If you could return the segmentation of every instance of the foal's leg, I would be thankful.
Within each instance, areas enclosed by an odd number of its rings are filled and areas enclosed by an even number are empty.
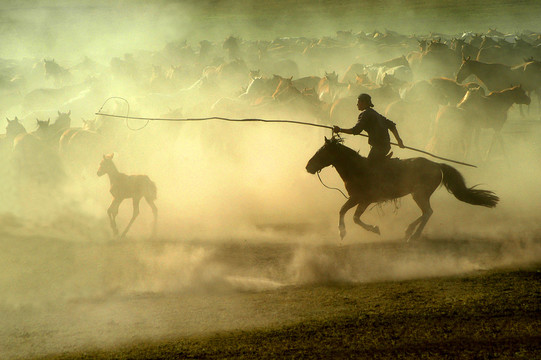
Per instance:
[[[134,221],[137,217],[139,213],[139,208],[140,198],[133,198],[133,212],[132,217],[130,220],[130,221],[127,226],[123,232],[121,236],[121,238],[124,238]]]
[[[355,223],[359,225],[366,230],[369,231],[373,232],[379,235],[380,231],[378,226],[374,226],[367,224],[360,220],[360,217],[364,212],[370,203],[362,202],[358,205],[353,218]]]
[[[344,238],[346,234],[346,230],[345,226],[344,217],[347,211],[353,207],[358,204],[358,200],[352,197],[351,196],[341,208],[339,214],[339,230],[341,239],[343,239]]]
[[[112,229],[114,237],[118,235],[118,231],[116,223],[116,215],[117,217],[119,207],[122,201],[122,199],[114,198],[110,206],[107,211],[108,216],[110,221],[110,225]]]
[[[419,238],[426,224],[431,216],[433,212],[432,208],[431,208],[429,199],[431,194],[421,193],[414,192],[412,195],[414,200],[420,208],[422,212],[421,216],[409,225],[406,231],[406,237],[407,241],[414,240]],[[411,234],[417,225],[416,233]]]
[[[152,210],[154,221],[153,219],[152,235],[150,236],[154,237],[156,235],[157,225],[157,219],[158,211],[153,199],[145,197],[145,199],[151,208]]]

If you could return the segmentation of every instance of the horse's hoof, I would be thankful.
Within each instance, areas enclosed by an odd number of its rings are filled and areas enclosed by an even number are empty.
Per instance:
[[[418,240],[420,237],[420,235],[419,235],[414,234],[406,238],[406,241],[407,243],[412,242]]]
[[[380,231],[379,226],[373,226],[373,227],[372,231],[377,234],[380,235],[381,235]]]
[[[346,231],[344,230],[340,230],[340,237],[342,241],[346,235]]]

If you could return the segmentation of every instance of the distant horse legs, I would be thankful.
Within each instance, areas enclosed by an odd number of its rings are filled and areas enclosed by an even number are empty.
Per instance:
[[[110,206],[107,211],[108,216],[110,221],[110,225],[112,229],[114,236],[118,236],[118,231],[115,219],[118,213],[119,206],[122,201],[122,200],[115,198],[114,198]]]
[[[134,196],[133,201],[133,212],[132,217],[129,222],[122,234],[120,238],[124,238],[133,223],[139,214],[139,208],[140,198],[135,198]]]
[[[378,226],[374,226],[367,224],[360,220],[360,216],[361,216],[368,206],[369,204],[365,202],[361,202],[358,206],[356,210],[353,218],[355,223],[359,225],[363,228],[368,231],[373,232],[379,235],[380,231]]]
[[[155,201],[148,197],[145,197],[145,199],[149,205],[151,207],[154,219],[153,224],[152,231],[152,235],[151,235],[153,238],[156,234],[157,226],[157,212],[158,212],[157,208],[154,203],[154,202]]]
[[[429,219],[433,213],[433,211],[431,208],[429,199],[431,194],[420,193],[414,192],[412,195],[414,200],[422,211],[422,215],[410,224],[407,229],[405,235],[407,241],[414,240],[419,238],[423,230]],[[415,233],[412,231],[417,227]]]
[[[490,145],[485,157],[485,161],[489,160],[490,159],[490,155],[492,154],[495,143],[499,143],[503,154],[506,159],[507,157],[507,153],[506,155],[503,139],[501,135],[500,131],[495,131]]]

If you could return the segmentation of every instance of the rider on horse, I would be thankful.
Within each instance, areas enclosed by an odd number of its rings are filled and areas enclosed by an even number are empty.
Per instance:
[[[342,132],[348,134],[359,135],[364,129],[368,134],[368,143],[372,146],[368,155],[368,159],[374,162],[380,162],[386,158],[391,148],[390,143],[389,129],[396,139],[399,146],[404,149],[404,145],[397,131],[396,124],[374,110],[370,95],[363,93],[358,96],[357,108],[361,111],[358,117],[358,121],[355,126],[349,129],[343,129],[338,126],[333,126],[333,131],[336,133]]]

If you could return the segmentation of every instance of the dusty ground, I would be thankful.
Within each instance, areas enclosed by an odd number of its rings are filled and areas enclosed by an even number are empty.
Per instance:
[[[50,359],[87,358],[274,358],[289,357],[345,358],[354,357],[377,358],[537,358],[541,356],[540,342],[541,266],[539,260],[521,264],[520,260],[507,261],[509,253],[518,254],[521,250],[538,253],[541,243],[535,241],[521,244],[481,239],[463,240],[428,239],[415,244],[390,242],[349,245],[304,245],[292,243],[208,242],[127,242],[79,245],[59,244],[54,253],[64,255],[58,263],[59,268],[47,263],[47,254],[39,254],[43,274],[32,273],[35,288],[28,290],[28,281],[20,274],[20,281],[27,283],[24,291],[35,291],[35,297],[25,296],[26,303],[4,305],[1,310],[0,358],[7,359],[44,357]],[[87,260],[84,270],[69,268],[67,258],[81,266],[82,258]],[[15,257],[21,248],[4,244],[4,251]],[[43,238],[26,244],[38,244],[52,246]],[[29,273],[34,266],[31,260],[27,263]]]

